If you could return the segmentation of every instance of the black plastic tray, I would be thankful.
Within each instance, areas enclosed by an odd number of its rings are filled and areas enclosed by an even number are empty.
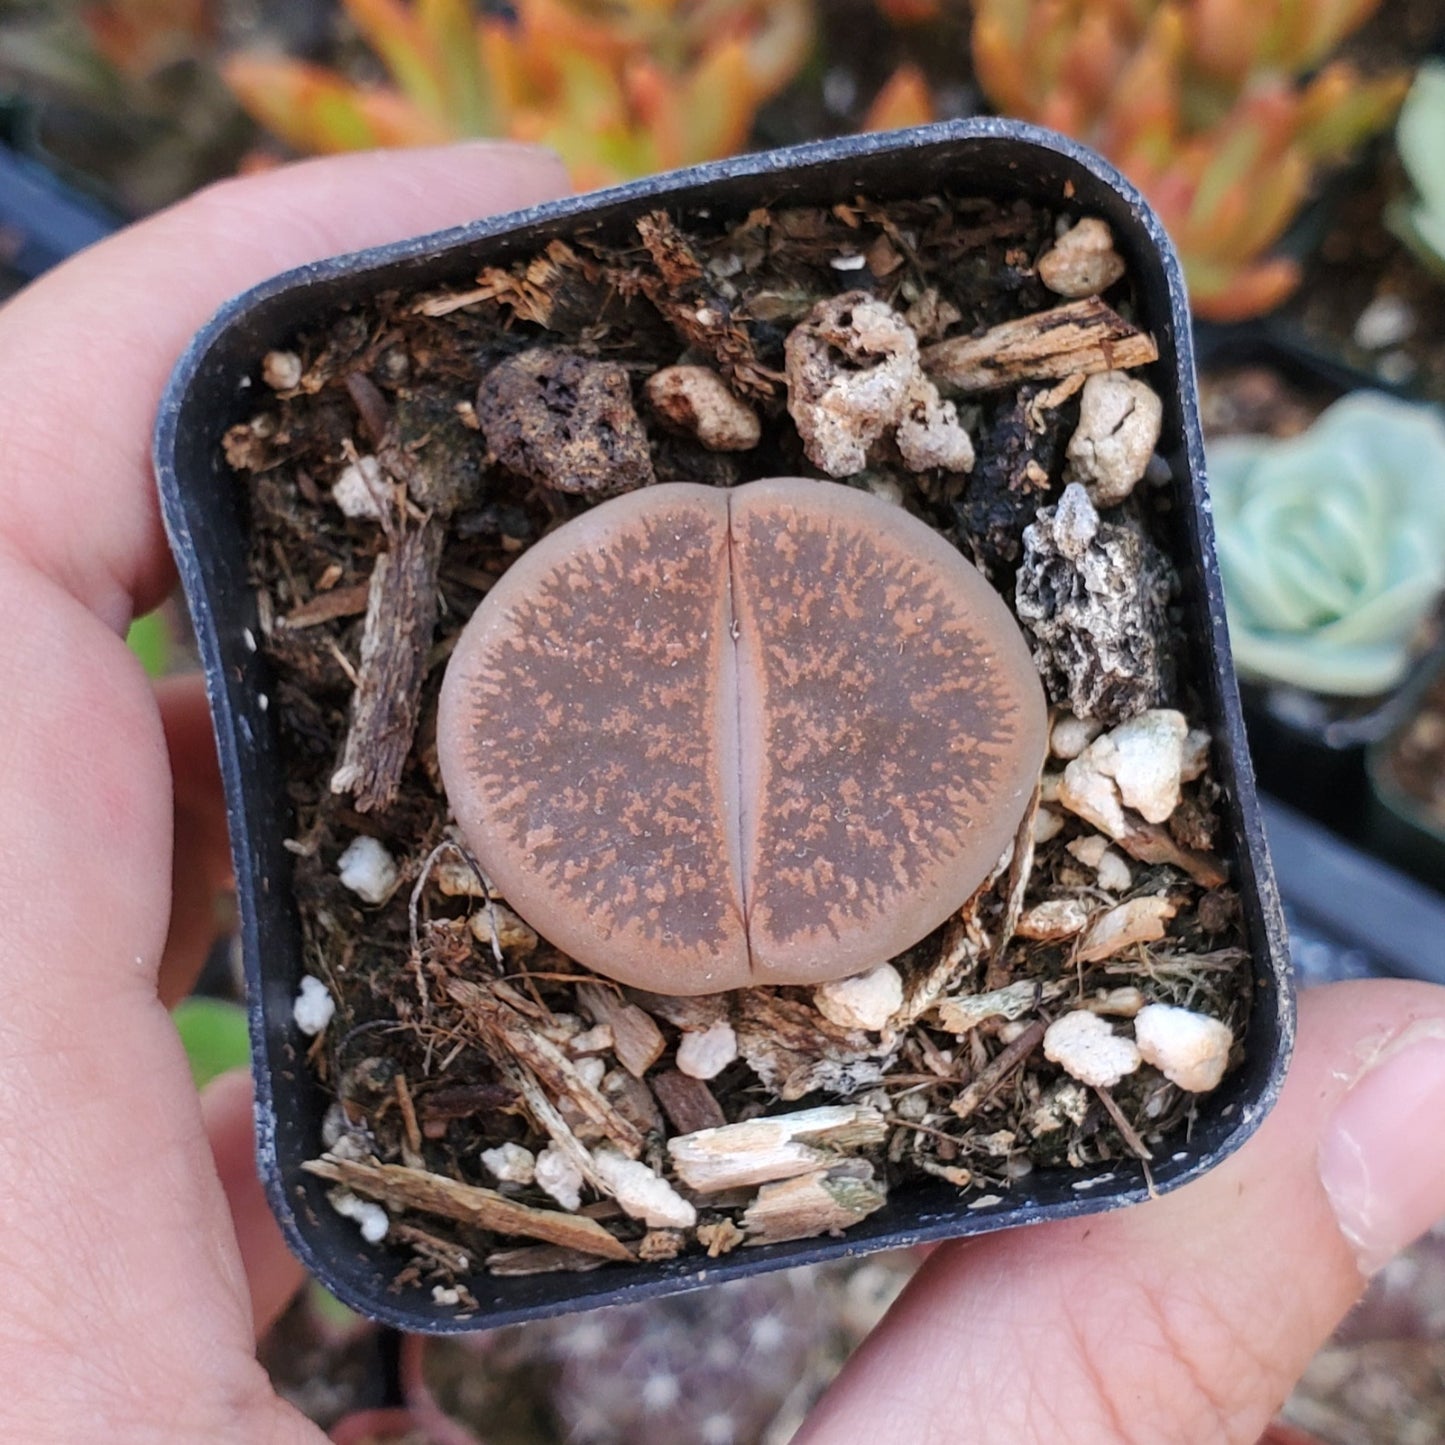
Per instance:
[[[1212,549],[1184,282],[1164,230],[1136,192],[1092,152],[1056,135],[1012,121],[978,120],[817,144],[707,165],[299,269],[229,302],[194,341],[173,375],[159,418],[155,454],[164,513],[192,610],[214,713],[230,814],[257,1081],[257,1132],[261,1174],[290,1247],[336,1294],[362,1311],[405,1328],[440,1332],[477,1329],[576,1308],[628,1301],[773,1269],[1112,1208],[1146,1198],[1150,1189],[1137,1163],[1089,1172],[1037,1169],[1001,1201],[976,1208],[941,1180],[911,1185],[844,1237],[739,1250],[715,1262],[695,1257],[501,1281],[480,1273],[467,1281],[481,1308],[463,1318],[418,1286],[394,1288],[395,1258],[360,1243],[355,1226],[336,1215],[300,1163],[318,1152],[326,1099],[306,1068],[290,1011],[303,966],[284,841],[290,826],[266,665],[247,640],[258,627],[246,572],[244,493],[222,463],[221,434],[250,411],[259,357],[298,330],[384,288],[469,284],[480,265],[505,264],[584,228],[618,229],[657,205],[740,215],[762,203],[834,203],[863,191],[881,200],[939,190],[1024,197],[1107,218],[1132,267],[1143,322],[1156,336],[1162,356],[1149,375],[1165,402],[1162,452],[1174,472],[1175,553],[1198,691],[1214,736],[1232,870],[1243,904],[1258,992],[1241,1067],[1201,1105],[1194,1129],[1154,1169],[1153,1186],[1166,1191],[1191,1180],[1243,1143],[1274,1101],[1292,1047],[1294,1020],[1286,937],[1265,847],[1227,643],[1220,580]]]

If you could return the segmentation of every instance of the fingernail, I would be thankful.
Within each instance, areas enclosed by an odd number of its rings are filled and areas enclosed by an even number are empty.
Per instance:
[[[1320,1177],[1342,1233],[1352,1247],[1363,1275],[1371,1275],[1445,1215],[1445,1024],[1430,1022],[1381,1050],[1339,1103],[1322,1139],[1319,1156]]]

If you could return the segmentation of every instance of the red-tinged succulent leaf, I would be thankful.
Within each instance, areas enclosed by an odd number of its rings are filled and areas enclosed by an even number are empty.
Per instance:
[[[860,129],[869,132],[903,128],[928,123],[936,117],[932,96],[926,77],[918,67],[904,64],[894,71],[875,96],[864,117]]]
[[[1024,119],[1037,119],[1040,107],[1049,99],[1045,86],[1037,84],[1020,51],[1013,43],[998,4],[978,7],[971,35],[971,45],[974,70],[984,91],[996,109],[1004,114]]]
[[[438,61],[438,77],[442,83],[444,112],[455,134],[468,136],[495,134],[498,123],[487,78],[482,67],[472,8],[468,0],[417,0],[417,21]]]
[[[440,55],[421,25],[416,9],[402,0],[343,0],[347,15],[368,45],[378,55],[395,84],[420,112],[444,124],[447,118],[446,97]]]
[[[208,0],[106,0],[82,8],[80,18],[97,52],[108,64],[125,76],[145,79],[166,64],[194,55],[213,39],[214,23]]]
[[[763,0],[756,5],[757,13],[746,42],[746,52],[751,85],[760,102],[769,98],[781,90],[797,75],[813,50],[816,32],[816,18],[811,0]]]
[[[752,119],[762,99],[754,84],[745,45],[737,40],[722,43],[704,58],[677,90],[682,154],[670,164],[685,164],[735,154],[746,145]]]
[[[1200,318],[1220,322],[1241,321],[1271,310],[1285,301],[1298,285],[1300,277],[1298,264],[1286,258],[1270,258],[1245,268],[1209,265],[1186,255],[1184,261],[1193,310]]]
[[[326,69],[301,62],[242,53],[230,58],[222,67],[223,79],[246,111],[265,128],[299,154],[325,154],[387,146],[436,143],[447,138],[434,121],[415,110],[408,101],[392,92],[363,90]]]
[[[1269,5],[1258,0],[1196,0],[1184,11],[1191,65],[1210,79],[1237,88],[1243,85],[1254,68],[1271,21]]]
[[[1347,156],[1364,140],[1386,128],[1393,121],[1409,88],[1410,77],[1403,73],[1381,77],[1369,82],[1361,81],[1352,67],[1340,61],[1325,68],[1307,87],[1301,99],[1298,123],[1298,144],[1315,161],[1337,161]]]

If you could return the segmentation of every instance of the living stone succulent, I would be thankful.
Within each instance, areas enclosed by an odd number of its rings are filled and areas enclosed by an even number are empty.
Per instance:
[[[1291,439],[1227,438],[1210,446],[1209,469],[1233,651],[1242,674],[1330,695],[1366,696],[1387,691],[1405,674],[1420,627],[1445,591],[1445,423],[1435,410],[1364,391],[1335,402],[1305,433]]]
[[[436,745],[448,799],[472,852],[521,916],[579,962],[617,980],[676,995],[769,984],[810,984],[869,970],[915,943],[956,909],[986,877],[1013,836],[1038,776],[1048,736],[1043,692],[1022,635],[1003,600],[955,548],[901,508],[831,482],[775,478],[725,490],[683,483],[646,488],[587,511],[528,551],[490,592],[458,640],[441,692]]]

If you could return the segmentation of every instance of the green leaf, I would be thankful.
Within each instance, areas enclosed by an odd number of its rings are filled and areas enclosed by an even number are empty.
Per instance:
[[[127,644],[139,659],[148,675],[153,678],[161,678],[169,670],[172,640],[169,625],[161,612],[157,611],[137,619],[131,624],[126,637]]]
[[[249,1036],[246,1010],[238,1004],[206,997],[193,997],[182,1001],[171,1013],[180,1034],[197,1088],[202,1088],[214,1078],[249,1061]]]

